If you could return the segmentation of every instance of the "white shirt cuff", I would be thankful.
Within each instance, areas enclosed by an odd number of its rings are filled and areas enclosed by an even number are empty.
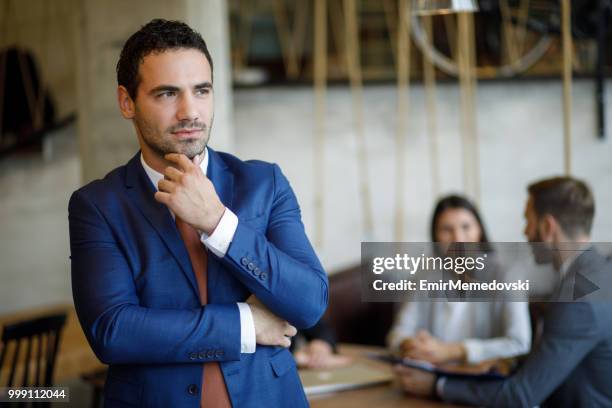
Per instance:
[[[220,258],[224,257],[233,239],[238,223],[238,217],[227,207],[216,228],[210,236],[205,233],[201,233],[200,239],[203,244],[215,255]]]
[[[438,398],[443,399],[443,391],[446,380],[446,377],[439,377],[436,382],[435,387],[436,393]]]
[[[244,303],[237,303],[239,310],[240,315],[241,333],[241,353],[246,353],[250,354],[255,352],[256,348],[256,339],[255,326],[251,310],[248,304]]]

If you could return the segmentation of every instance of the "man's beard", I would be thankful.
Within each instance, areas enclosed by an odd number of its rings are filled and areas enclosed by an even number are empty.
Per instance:
[[[147,122],[136,117],[135,122],[138,129],[145,144],[160,157],[164,157],[166,154],[175,153],[183,154],[191,160],[196,156],[203,153],[207,145],[209,139],[213,120],[208,128],[205,123],[197,121],[191,122],[183,122],[166,129],[161,135]],[[181,139],[174,140],[172,133],[182,129],[197,129],[205,133],[205,137]],[[162,136],[167,134],[167,137]]]
[[[541,235],[538,229],[536,227],[535,236],[529,239],[529,244],[531,248],[535,263],[538,264],[548,264],[553,262],[554,258],[554,251],[552,247],[548,244],[543,242]]]

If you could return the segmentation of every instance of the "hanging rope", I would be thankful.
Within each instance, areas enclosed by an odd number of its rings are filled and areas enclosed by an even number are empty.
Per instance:
[[[476,123],[475,118],[476,113],[474,103],[475,91],[475,64],[473,18],[472,13],[458,13],[458,30],[459,34],[457,51],[458,61],[460,72],[461,112],[462,112],[461,121],[462,124],[461,129],[463,156],[463,178],[465,191],[474,198],[476,202],[480,201],[479,159]]]
[[[562,31],[563,53],[563,119],[564,141],[564,170],[567,175],[571,175],[572,169],[571,123],[572,105],[572,47],[571,22],[571,5],[570,0],[562,0]]]
[[[474,13],[467,13],[468,53],[468,59],[469,87],[470,103],[469,107],[470,111],[469,119],[470,125],[470,131],[472,147],[472,164],[473,196],[479,205],[481,198],[480,175],[480,163],[479,144],[476,118],[476,92],[477,70],[475,35]]]
[[[355,126],[357,164],[359,189],[362,205],[362,219],[365,239],[372,239],[374,231],[371,198],[368,177],[368,163],[367,150],[364,132],[363,115],[363,85],[360,59],[359,38],[357,15],[355,0],[344,0],[344,7],[346,24],[345,25],[345,37],[347,65],[349,76],[351,89],[353,113],[353,117]]]
[[[315,242],[318,247],[322,247],[324,234],[324,214],[323,201],[325,186],[324,170],[325,160],[324,156],[325,116],[327,60],[327,36],[326,17],[327,0],[315,0],[314,9],[314,73],[315,107],[314,136],[314,181],[315,213]]]
[[[432,62],[427,53],[422,53],[423,63],[423,70],[425,89],[427,116],[427,131],[430,149],[431,177],[432,195],[435,199],[439,196],[440,190],[439,165],[438,140],[436,118],[437,120],[436,104],[435,100],[436,88],[435,70]],[[422,21],[427,37],[427,41],[431,44],[433,41],[432,16],[423,16]]]
[[[408,99],[410,64],[410,40],[409,36],[411,20],[409,0],[398,0],[398,12],[397,57],[397,103],[396,126],[395,143],[396,147],[395,151],[396,155],[395,188],[395,206],[394,241],[404,241],[405,210],[406,206],[405,201],[405,195],[406,151],[406,142],[407,120],[409,108],[409,97]]]

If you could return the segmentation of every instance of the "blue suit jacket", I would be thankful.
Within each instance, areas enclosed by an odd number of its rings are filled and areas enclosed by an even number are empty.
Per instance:
[[[143,169],[138,154],[126,165],[76,191],[71,197],[69,211],[73,295],[78,316],[90,344],[99,359],[110,366],[105,392],[106,406],[177,407],[199,407],[202,379],[202,362],[219,361],[233,407],[288,406],[308,406],[292,355],[285,348],[258,346],[254,354],[240,354],[240,318],[236,302],[245,301],[252,293],[273,312],[298,328],[308,328],[318,321],[327,306],[328,286],[327,277],[305,234],[296,197],[277,165],[258,161],[242,161],[233,156],[209,150],[208,174],[222,202],[238,216],[239,221],[232,243],[222,260],[208,253],[208,305],[201,307],[196,281],[187,252],[168,208],[154,200],[155,189]]]

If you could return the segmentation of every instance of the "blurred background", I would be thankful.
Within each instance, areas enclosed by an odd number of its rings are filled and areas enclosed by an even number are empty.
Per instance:
[[[606,0],[479,0],[478,12],[427,16],[413,14],[415,2],[404,0],[171,0],[123,1],[115,0],[0,0],[0,283],[0,315],[71,302],[67,203],[72,191],[127,161],[138,149],[132,125],[121,117],[116,102],[116,63],[126,37],[154,17],[183,20],[202,33],[212,52],[215,69],[215,120],[210,146],[247,159],[255,158],[278,163],[291,182],[301,204],[304,225],[330,275],[359,263],[361,241],[428,241],[430,212],[435,201],[444,194],[463,193],[479,204],[492,241],[523,241],[523,210],[528,182],[552,175],[571,174],[587,181],[594,190],[597,205],[593,241],[612,241],[612,172],[612,146],[610,142],[611,99],[611,2]]]
[[[441,195],[460,191],[478,202],[494,241],[522,241],[522,208],[530,180],[568,172],[587,180],[595,191],[598,208],[594,229],[594,241],[612,240],[612,214],[604,210],[612,205],[612,147],[609,140],[611,108],[606,103],[611,60],[609,1],[573,1],[571,11],[571,82],[567,118],[564,112],[562,9],[559,1],[480,1],[478,13],[465,15],[469,28],[461,15],[420,16],[398,12],[404,1],[299,1],[277,0],[237,1],[140,1],[2,0],[0,4],[0,96],[1,263],[0,313],[71,299],[68,256],[67,203],[72,190],[126,162],[138,148],[132,125],[121,117],[117,107],[115,66],[124,40],[142,25],[155,17],[185,20],[202,33],[212,51],[215,65],[216,116],[210,146],[231,152],[244,159],[256,158],[278,163],[292,183],[301,204],[305,226],[329,274],[359,261],[360,241],[428,241],[428,220],[433,203]]]

